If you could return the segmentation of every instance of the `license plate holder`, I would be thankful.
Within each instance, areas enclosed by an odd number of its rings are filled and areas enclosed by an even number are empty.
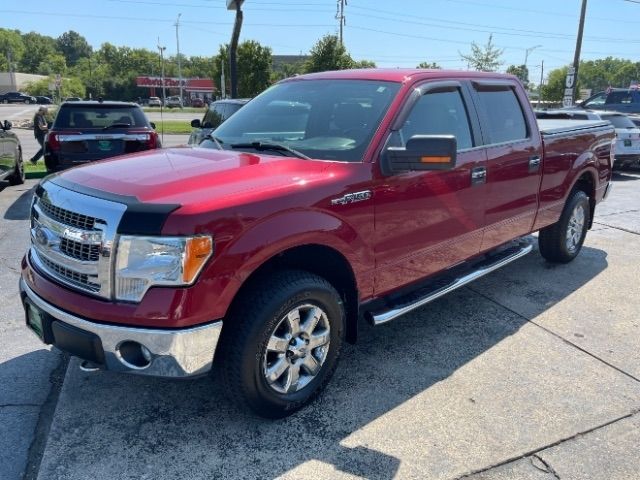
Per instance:
[[[30,302],[26,300],[25,305],[26,321],[27,325],[30,329],[41,341],[45,342],[44,335],[44,319],[46,314],[41,310]]]

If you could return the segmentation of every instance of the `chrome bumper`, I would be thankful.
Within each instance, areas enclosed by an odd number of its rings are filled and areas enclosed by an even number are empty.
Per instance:
[[[39,297],[21,277],[20,289],[32,304],[57,320],[80,330],[94,334],[99,338],[104,352],[104,364],[98,366],[107,370],[162,377],[188,377],[202,375],[211,369],[215,351],[219,340],[222,327],[222,320],[207,325],[176,330],[161,330],[108,325],[94,323],[63,311]],[[131,341],[143,345],[150,354],[145,360],[146,366],[137,366],[128,362],[121,351],[121,345],[132,345]],[[55,338],[52,344],[56,345]]]

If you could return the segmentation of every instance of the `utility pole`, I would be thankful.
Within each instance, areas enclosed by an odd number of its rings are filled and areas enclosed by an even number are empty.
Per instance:
[[[181,13],[179,13],[175,24],[176,30],[177,55],[178,68],[179,86],[180,104],[182,108],[183,101],[183,89],[181,69],[181,61],[179,43],[179,24]]]
[[[224,66],[224,61],[221,61],[221,79],[220,77],[221,98],[226,98],[226,84]]]
[[[541,63],[541,70],[539,87],[537,107],[538,109],[540,106],[542,94],[542,91],[544,75],[544,60],[542,60]]]
[[[343,45],[343,28],[346,23],[345,18],[344,12],[344,8],[348,1],[344,0],[337,0],[337,10],[335,18],[339,21],[339,40],[341,45]]]
[[[227,0],[227,9],[236,11],[234,27],[229,51],[230,71],[231,93],[231,98],[237,98],[238,94],[237,89],[238,78],[237,77],[237,49],[243,18],[243,14],[241,7],[244,0]]]
[[[578,31],[575,51],[573,64],[574,74],[574,79],[572,87],[572,99],[575,100],[576,96],[575,94],[576,92],[580,59],[582,42],[583,34],[586,12],[587,4],[587,0],[582,0],[582,4]]]

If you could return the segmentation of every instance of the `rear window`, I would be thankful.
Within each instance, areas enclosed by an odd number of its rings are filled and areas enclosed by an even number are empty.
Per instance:
[[[615,91],[608,94],[605,104],[629,104],[633,103],[633,95],[631,91]]]
[[[486,115],[489,129],[490,143],[494,144],[522,140],[528,138],[528,131],[522,108],[513,89],[509,88],[493,87],[489,86],[488,88],[481,87],[478,92],[482,108]]]
[[[605,120],[609,122],[616,128],[635,128],[636,126],[633,121],[631,121],[628,117],[621,115],[601,115],[602,120]]]
[[[56,117],[54,124],[54,128],[64,129],[65,128],[82,128],[80,129],[92,128],[101,129],[116,124],[122,124],[123,128],[127,126],[134,127],[149,127],[148,120],[140,108],[126,105],[122,106],[98,105],[66,105],[61,107]]]

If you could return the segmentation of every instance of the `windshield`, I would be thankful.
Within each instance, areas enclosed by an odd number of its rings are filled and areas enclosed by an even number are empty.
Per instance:
[[[286,146],[312,158],[325,160],[360,161],[389,105],[400,87],[400,83],[377,81],[349,80],[304,80],[287,82],[273,86],[247,104],[216,129],[213,134],[222,144],[224,148],[230,148],[234,145],[253,142],[274,143]],[[212,141],[205,141],[200,146],[216,148]]]
[[[601,115],[601,118],[611,123],[616,128],[636,128],[636,126],[628,117],[621,115]]]

